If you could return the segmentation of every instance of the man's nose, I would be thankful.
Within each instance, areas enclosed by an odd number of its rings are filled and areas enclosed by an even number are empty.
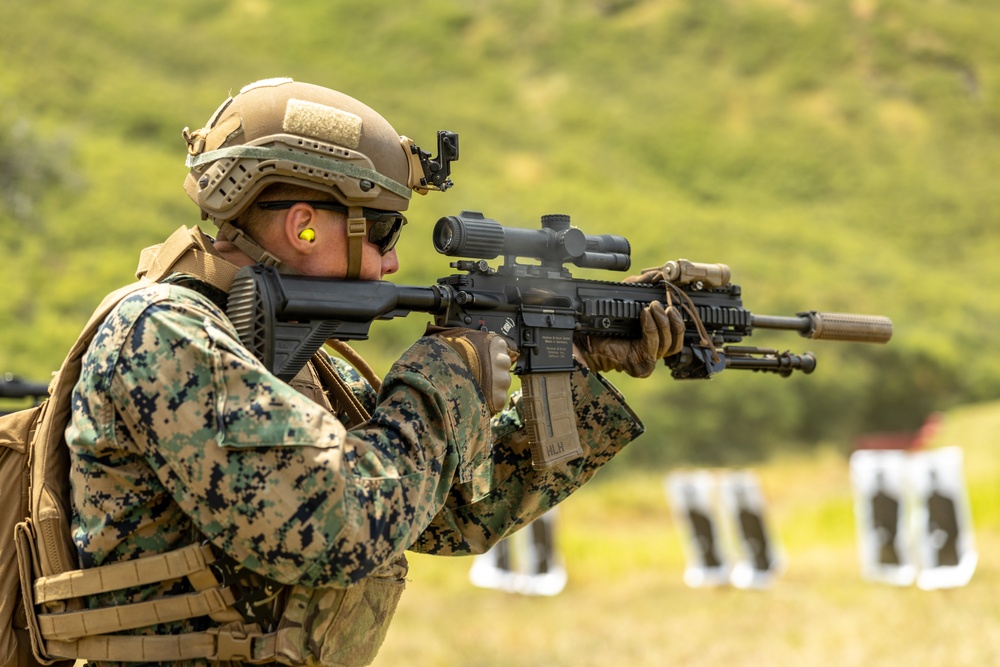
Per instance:
[[[399,270],[399,261],[396,249],[393,249],[381,258],[381,275],[383,276],[395,273]]]

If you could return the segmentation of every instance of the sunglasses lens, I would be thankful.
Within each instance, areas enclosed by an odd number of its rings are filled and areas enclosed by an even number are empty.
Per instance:
[[[403,216],[396,215],[392,217],[377,221],[372,224],[368,232],[368,240],[379,248],[381,253],[385,255],[393,249],[399,238],[403,223]]]

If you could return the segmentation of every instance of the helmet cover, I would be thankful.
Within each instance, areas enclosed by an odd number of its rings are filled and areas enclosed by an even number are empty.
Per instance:
[[[192,132],[185,128],[184,137],[188,145],[186,192],[207,217],[218,223],[237,219],[264,188],[277,182],[309,187],[329,194],[342,204],[395,211],[406,210],[413,189],[425,193],[411,141],[399,135],[384,118],[368,106],[347,95],[319,86],[281,78],[251,83],[221,105],[202,129]]]

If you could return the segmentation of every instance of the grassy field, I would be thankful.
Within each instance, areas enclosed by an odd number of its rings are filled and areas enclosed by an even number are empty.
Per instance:
[[[868,583],[860,579],[847,459],[831,450],[772,461],[755,468],[769,500],[773,524],[787,557],[787,567],[774,586],[765,591],[688,588],[682,581],[684,563],[679,534],[671,520],[662,485],[663,472],[613,472],[582,490],[561,507],[559,538],[571,578],[564,592],[555,598],[529,598],[473,588],[467,581],[470,560],[412,556],[410,584],[376,665],[560,666],[763,665],[990,665],[1000,653],[1000,618],[995,595],[1000,577],[1000,463],[993,440],[1000,422],[1000,403],[950,412],[934,445],[962,445],[980,562],[971,584],[961,589],[929,591]]]

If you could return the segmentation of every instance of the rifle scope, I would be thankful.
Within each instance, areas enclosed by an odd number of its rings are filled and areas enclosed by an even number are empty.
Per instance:
[[[443,255],[482,259],[492,259],[502,255],[506,257],[530,257],[540,260],[544,266],[560,266],[567,261],[581,267],[625,271],[630,267],[630,244],[625,237],[607,234],[589,235],[570,225],[570,218],[566,215],[546,215],[541,218],[542,228],[538,230],[506,227],[476,211],[463,211],[460,215],[441,217],[433,230],[433,241],[436,250]]]

